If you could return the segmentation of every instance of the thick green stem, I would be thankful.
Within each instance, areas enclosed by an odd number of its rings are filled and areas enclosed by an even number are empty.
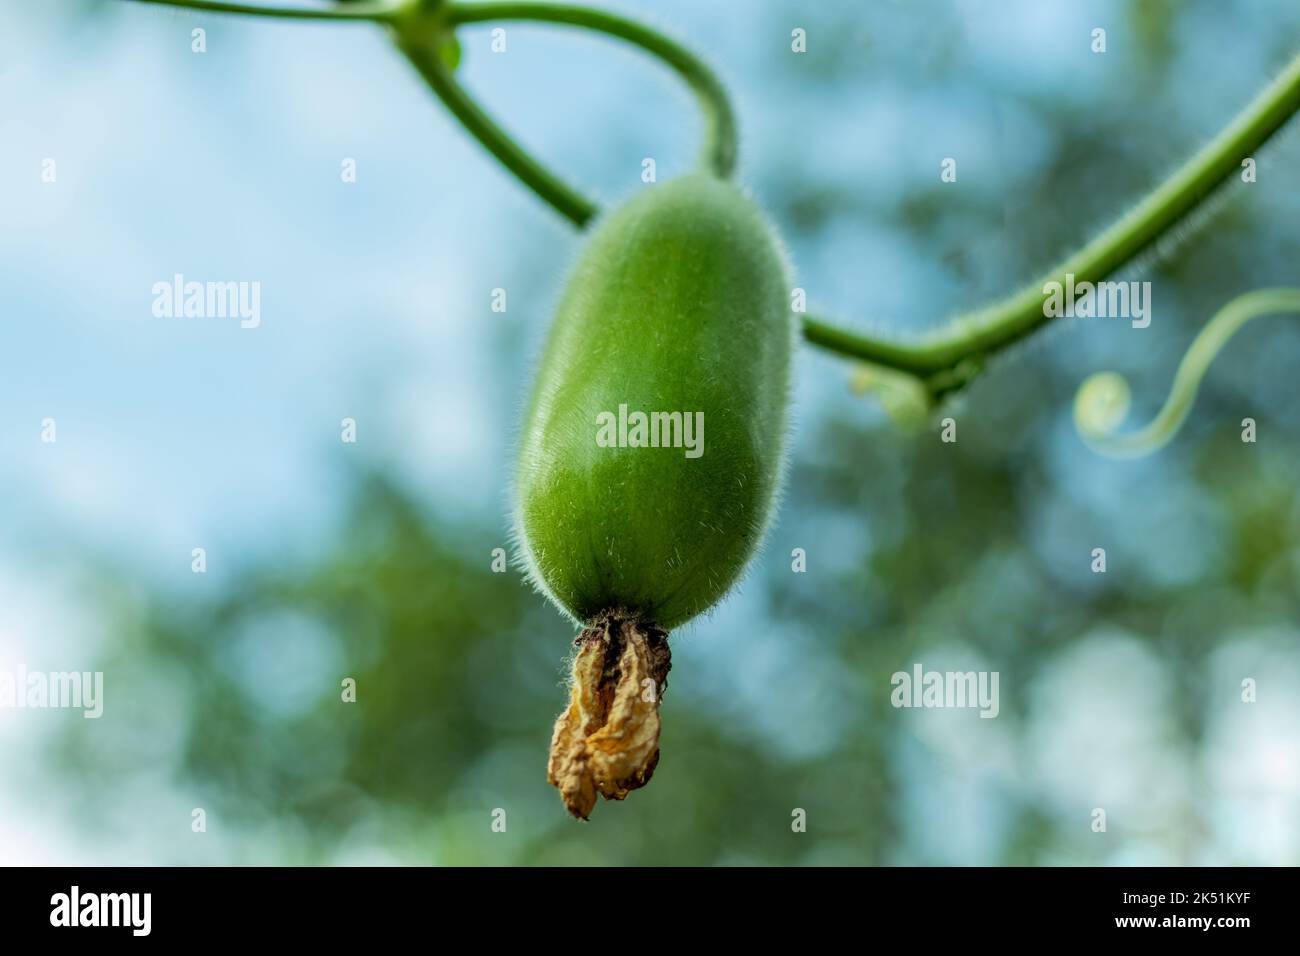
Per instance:
[[[842,354],[926,377],[952,370],[966,361],[973,370],[982,367],[983,359],[1021,340],[1052,320],[1044,310],[1045,284],[1065,281],[1066,274],[1073,274],[1076,283],[1100,281],[1133,260],[1206,199],[1223,182],[1241,170],[1241,164],[1300,109],[1300,60],[1299,56],[1219,134],[1125,216],[1046,275],[1006,299],[954,319],[948,326],[913,342],[887,341],[842,330],[810,317],[804,327],[809,342]]]

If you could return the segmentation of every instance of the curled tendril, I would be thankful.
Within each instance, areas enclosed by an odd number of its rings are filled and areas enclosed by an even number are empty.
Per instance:
[[[1165,404],[1150,423],[1133,432],[1117,433],[1130,407],[1130,389],[1124,378],[1116,372],[1102,372],[1092,375],[1080,387],[1074,400],[1074,420],[1080,435],[1092,449],[1109,457],[1137,457],[1154,452],[1173,438],[1185,420],[1195,399],[1199,385],[1210,365],[1238,329],[1251,319],[1265,315],[1300,312],[1300,288],[1260,289],[1240,296],[1219,310],[1196,337],[1181,361]]]

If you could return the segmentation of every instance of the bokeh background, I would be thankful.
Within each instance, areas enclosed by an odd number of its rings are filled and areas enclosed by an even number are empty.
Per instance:
[[[58,1],[0,6],[0,667],[105,672],[105,715],[0,709],[0,862],[93,864],[1295,864],[1300,861],[1300,327],[1284,317],[1255,322],[1216,363],[1184,432],[1159,455],[1132,463],[1099,459],[1080,443],[1069,420],[1073,391],[1090,372],[1112,367],[1132,376],[1139,416],[1155,409],[1192,334],[1227,299],[1260,285],[1296,284],[1300,249],[1300,133],[1291,128],[1258,155],[1258,183],[1231,187],[1213,211],[1125,276],[1154,282],[1153,323],[1141,331],[1118,319],[1063,323],[1006,358],[957,404],[958,443],[895,427],[873,397],[853,393],[851,364],[804,348],[798,360],[797,421],[781,518],[740,592],[676,636],[660,766],[650,787],[575,824],[543,778],[551,721],[561,705],[571,627],[512,572],[492,574],[491,549],[508,546],[508,486],[516,423],[542,334],[580,237],[464,136],[376,28],[282,23],[115,3]],[[851,324],[915,332],[1019,285],[1108,222],[1218,129],[1300,48],[1300,8],[1294,2],[722,2],[609,0],[601,5],[650,19],[703,52],[732,88],[743,129],[742,178],[781,229],[812,307]],[[700,129],[689,97],[659,65],[611,42],[554,28],[508,25],[506,54],[491,54],[487,29],[465,31],[461,78],[527,144],[607,204],[638,190],[642,157],[656,157],[661,180],[693,165]],[[174,275],[262,282],[262,326],[153,318],[151,285]],[[924,667],[999,671],[1002,713],[892,709],[890,674]],[[939,162],[958,158],[958,183],[940,184]],[[358,703],[340,703],[340,680],[357,678]],[[792,28],[808,30],[808,54],[790,53]],[[358,420],[357,444],[339,441],[342,418]],[[1239,441],[1244,416],[1258,420],[1258,443]],[[191,573],[192,548],[207,548],[208,573]],[[1107,548],[1108,572],[1091,573],[1092,548]],[[207,54],[190,52],[193,27],[207,29]],[[343,158],[357,159],[358,183],[340,182]],[[791,573],[791,549],[807,549],[807,573]],[[1095,26],[1107,29],[1107,53],[1089,50]],[[42,159],[57,160],[57,183],[40,182]],[[508,289],[508,312],[490,311],[495,287]],[[1241,702],[1242,679],[1258,681],[1258,702]],[[45,417],[57,420],[57,443],[39,441]],[[206,809],[207,833],[190,831],[194,807]],[[807,833],[791,832],[793,809],[807,810]],[[507,832],[491,832],[493,809],[507,811]]]

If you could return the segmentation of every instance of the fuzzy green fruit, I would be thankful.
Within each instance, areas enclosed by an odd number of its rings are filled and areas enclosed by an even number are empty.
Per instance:
[[[566,612],[583,624],[610,612],[665,629],[674,628],[713,606],[727,593],[755,552],[774,511],[783,463],[791,362],[796,326],[788,304],[790,281],[782,250],[760,211],[732,185],[699,174],[648,188],[608,216],[595,231],[565,290],[546,345],[524,427],[517,483],[517,533],[533,580]]]

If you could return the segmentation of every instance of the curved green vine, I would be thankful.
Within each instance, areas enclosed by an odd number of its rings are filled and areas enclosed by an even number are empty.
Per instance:
[[[1129,410],[1130,392],[1126,380],[1116,372],[1100,372],[1089,377],[1077,391],[1074,404],[1074,419],[1080,435],[1091,448],[1110,457],[1135,457],[1148,454],[1167,444],[1182,426],[1194,402],[1200,383],[1214,359],[1238,330],[1249,321],[1260,316],[1300,312],[1300,287],[1257,290],[1237,297],[1220,309],[1198,334],[1181,361],[1165,403],[1150,423],[1132,432],[1120,434],[1118,430]]]
[[[1073,274],[1075,282],[1100,281],[1145,252],[1238,170],[1242,161],[1263,144],[1300,109],[1300,59],[1299,55],[1230,124],[1121,219],[1036,282],[997,302],[957,317],[941,329],[914,340],[874,337],[836,326],[816,316],[804,317],[804,338],[814,346],[918,377],[933,401],[965,386],[985,368],[989,359],[1053,320],[1044,308],[1047,285]],[[633,41],[651,53],[664,55],[658,43],[641,42],[657,36],[653,31],[618,18],[566,4],[488,2],[473,4],[454,3],[447,6],[448,22],[455,24],[521,19],[578,25]],[[724,90],[712,80],[695,86],[716,130],[718,116],[727,117],[724,125],[734,138],[734,120]],[[575,216],[558,202],[547,200],[580,226],[591,216]],[[493,139],[478,137],[495,152]],[[456,112],[462,107],[453,100],[447,104]],[[537,171],[530,166],[524,172],[533,177]],[[701,76],[712,77],[701,64]],[[635,28],[635,40],[627,31]]]
[[[471,135],[536,194],[581,229],[598,213],[598,206],[562,180],[515,141],[456,81],[452,71],[433,49],[439,38],[451,35],[458,26],[505,21],[528,21],[579,27],[612,36],[645,50],[675,70],[696,94],[706,121],[706,134],[700,164],[718,177],[729,178],[734,172],[738,150],[738,135],[733,111],[724,87],[705,63],[680,44],[639,23],[620,16],[570,4],[497,2],[476,4],[438,3],[412,6],[391,23],[395,41],[435,93]]]
[[[394,26],[394,41],[431,89],[468,132],[472,135],[516,177],[561,214],[580,227],[584,227],[598,212],[598,207],[530,154],[487,114],[456,80],[452,70],[441,53],[443,42],[452,35],[444,21],[439,21],[420,30],[414,29],[408,20]]]
[[[705,119],[706,135],[700,164],[723,179],[734,175],[738,154],[738,132],[733,108],[725,88],[711,69],[690,50],[656,30],[624,17],[591,8],[571,4],[543,2],[482,2],[473,4],[449,3],[444,9],[445,20],[453,26],[508,21],[527,21],[577,27],[610,36],[631,44],[658,58],[677,73],[694,92]]]
[[[1300,59],[1298,55],[1227,127],[1122,218],[1043,277],[1001,301],[956,318],[945,327],[911,343],[885,341],[846,332],[810,318],[806,332],[810,340],[836,351],[924,377],[956,370],[963,361],[983,359],[1027,337],[1052,319],[1043,308],[1049,282],[1064,282],[1067,274],[1073,274],[1075,283],[1101,281],[1149,248],[1239,169],[1242,163],[1300,109]]]
[[[208,12],[227,13],[291,19],[389,23],[411,6],[411,2],[353,2],[344,7],[327,8],[289,7],[217,0],[135,0],[135,2],[184,8]]]
[[[966,386],[1002,351],[1034,333],[1056,317],[1044,308],[1050,283],[1101,281],[1149,249],[1240,169],[1241,163],[1275,134],[1300,108],[1300,59],[1299,55],[1215,137],[1124,216],[1037,281],[996,302],[958,316],[931,333],[910,339],[877,336],[842,328],[814,315],[803,318],[804,337],[810,344],[847,357],[913,377],[931,402]],[[489,0],[472,4],[447,0],[396,0],[388,3],[354,0],[329,8],[290,8],[205,0],[136,0],[211,11],[322,20],[367,21],[385,26],[432,90],[472,136],[533,192],[580,228],[587,226],[599,207],[529,153],[495,122],[457,81],[448,55],[458,27],[501,21],[524,21],[577,27],[610,36],[641,48],[674,70],[695,93],[705,119],[706,132],[701,164],[723,179],[733,175],[738,153],[736,121],[728,94],[712,70],[695,54],[660,32],[628,18],[568,3]],[[1240,314],[1235,308],[1248,295],[1228,305],[1214,321]],[[1185,361],[1195,367],[1202,355],[1195,345]],[[1137,438],[1124,438],[1121,445],[1136,447]],[[1270,290],[1261,295],[1278,295],[1286,290]],[[1166,417],[1151,425],[1168,425]]]
[[[1269,139],[1300,107],[1300,59],[1299,55],[1226,128],[1121,219],[1036,282],[1002,300],[956,318],[941,329],[914,340],[878,338],[844,329],[812,315],[804,319],[804,336],[809,343],[843,355],[917,376],[935,398],[959,389],[984,370],[989,358],[1028,336],[1053,319],[1044,311],[1045,285],[1073,273],[1076,282],[1099,281],[1124,266],[1153,245],[1240,168],[1241,161]],[[487,2],[470,4],[450,2],[445,9],[448,22],[455,25],[514,18],[581,26],[628,40],[665,59],[686,75],[679,63],[665,54],[664,43],[684,52],[649,28],[583,7],[552,3]],[[725,127],[734,138],[734,123],[724,90],[712,80],[693,83],[710,117],[726,116]],[[701,76],[712,77],[707,68],[700,64]]]

